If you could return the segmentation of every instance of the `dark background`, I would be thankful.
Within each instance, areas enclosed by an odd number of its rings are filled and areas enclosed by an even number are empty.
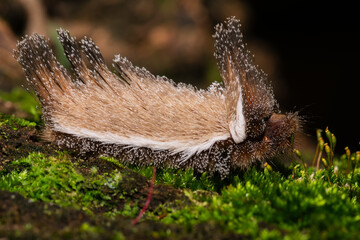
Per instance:
[[[359,42],[359,17],[356,6],[347,2],[297,1],[289,1],[282,3],[275,1],[249,1],[255,15],[252,19],[252,31],[255,36],[267,42],[277,54],[280,61],[279,71],[281,72],[281,80],[288,86],[287,99],[281,99],[281,105],[287,109],[291,109],[291,107],[304,108],[302,112],[308,119],[306,129],[311,131],[315,128],[323,128],[328,125],[338,138],[338,152],[347,144],[354,150],[359,148],[360,133],[359,120],[359,62]]]
[[[91,36],[99,46],[106,60],[109,64],[114,55],[119,53],[127,57],[137,65],[144,66],[154,74],[165,75],[177,82],[187,82],[203,88],[208,86],[212,81],[220,79],[213,54],[213,41],[211,36],[214,32],[213,27],[218,23],[233,15],[241,19],[244,36],[249,48],[255,55],[255,61],[268,74],[281,107],[285,111],[299,111],[305,120],[304,132],[314,136],[316,128],[324,129],[327,125],[338,138],[338,152],[342,154],[344,146],[349,146],[353,151],[359,149],[360,132],[359,124],[358,70],[359,58],[359,28],[357,8],[354,4],[339,2],[334,3],[314,1],[198,1],[194,0],[170,1],[151,1],[145,0],[123,1],[108,0],[104,1],[76,1],[34,0],[38,5],[25,6],[24,1],[1,0],[0,9],[0,17],[13,34],[13,40],[27,33],[39,32],[48,36],[55,42],[55,28],[62,27],[69,29],[73,35],[80,37],[84,35]],[[10,52],[3,51],[0,60],[0,66],[14,65],[16,73],[0,72],[0,88],[8,92],[11,87],[21,84],[24,78],[16,62],[14,63]],[[14,48],[12,44],[5,46],[4,34],[0,36],[0,45],[5,49]],[[57,55],[62,60],[60,50]],[[30,12],[38,12],[31,16]],[[54,48],[59,49],[55,43]]]

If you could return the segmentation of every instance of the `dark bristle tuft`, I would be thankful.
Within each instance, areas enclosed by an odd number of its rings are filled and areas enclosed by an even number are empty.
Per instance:
[[[22,65],[28,81],[31,85],[43,104],[49,103],[52,95],[51,92],[56,92],[54,91],[62,92],[66,90],[68,85],[67,80],[70,79],[66,71],[63,66],[59,64],[53,52],[44,36],[36,34],[29,36],[25,36],[17,45],[18,50],[13,52],[17,61]]]
[[[253,62],[253,58],[251,54],[247,49],[243,41],[243,35],[240,30],[240,21],[231,16],[225,23],[226,27],[222,23],[215,26],[216,32],[213,37],[215,38],[215,55],[221,75],[227,89],[227,109],[231,117],[236,120],[235,114],[237,107],[237,100],[240,94],[242,95],[242,107],[244,110],[244,116],[246,120],[246,135],[252,137],[259,137],[265,128],[265,122],[263,119],[268,118],[276,110],[277,104],[273,94],[272,88],[268,85],[266,76],[261,69],[260,71]]]

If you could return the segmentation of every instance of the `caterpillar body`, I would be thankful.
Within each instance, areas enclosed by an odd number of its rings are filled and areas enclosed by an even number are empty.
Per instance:
[[[299,127],[297,113],[281,114],[271,87],[266,80],[266,75],[253,64],[252,58],[243,41],[239,20],[232,17],[223,24],[218,24],[215,28],[215,55],[224,85],[214,83],[206,90],[199,90],[189,85],[175,83],[165,77],[155,76],[145,69],[137,67],[124,57],[117,55],[113,62],[116,73],[109,70],[98,48],[91,39],[85,37],[79,42],[64,29],[58,30],[59,39],[64,49],[65,54],[72,66],[72,73],[65,69],[56,59],[45,38],[36,34],[24,37],[18,44],[14,56],[23,68],[29,83],[34,90],[41,103],[45,125],[44,138],[64,148],[76,149],[82,153],[95,153],[114,157],[126,163],[160,167],[191,168],[200,173],[206,171],[212,175],[217,173],[222,178],[227,177],[232,170],[247,168],[257,161],[261,162],[291,149],[293,136]]]

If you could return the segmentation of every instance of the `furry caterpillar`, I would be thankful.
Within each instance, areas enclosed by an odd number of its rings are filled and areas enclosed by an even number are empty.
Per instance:
[[[240,168],[246,168],[257,161],[261,161],[291,150],[292,138],[299,127],[297,113],[280,114],[271,86],[266,81],[266,75],[254,65],[251,57],[244,44],[239,21],[232,16],[223,24],[218,24],[215,28],[215,55],[225,88],[215,82],[206,90],[198,90],[191,86],[183,84],[176,84],[165,77],[155,76],[143,68],[135,67],[127,58],[116,55],[113,64],[118,73],[116,74],[108,69],[98,48],[91,39],[85,38],[78,42],[66,30],[58,29],[59,39],[74,71],[71,75],[56,59],[45,38],[36,34],[26,36],[18,44],[14,56],[23,67],[27,80],[34,90],[42,105],[45,125],[44,138],[64,148],[76,149],[82,153],[95,153],[114,157],[126,163],[181,168],[189,167],[200,173],[206,171],[224,178],[233,170]],[[86,58],[92,67],[87,67]]]

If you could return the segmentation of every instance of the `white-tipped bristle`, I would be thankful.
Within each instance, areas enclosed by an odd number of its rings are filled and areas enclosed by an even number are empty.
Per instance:
[[[85,37],[78,42],[64,29],[58,29],[59,39],[75,74],[70,74],[56,59],[45,38],[36,34],[26,37],[18,43],[14,56],[23,67],[29,82],[33,87],[43,106],[47,137],[56,144],[70,148],[80,148],[80,152],[89,152],[96,151],[119,157],[123,155],[127,157],[126,162],[139,164],[166,165],[177,167],[192,167],[198,171],[218,172],[222,178],[227,176],[232,168],[244,168],[250,165],[256,160],[263,160],[289,148],[289,140],[298,121],[288,119],[280,114],[275,114],[277,105],[271,88],[266,82],[266,75],[253,64],[252,56],[245,47],[239,21],[232,16],[223,24],[216,25],[215,42],[215,55],[225,87],[215,82],[206,90],[199,90],[192,86],[181,83],[177,84],[163,76],[155,76],[144,68],[134,66],[127,58],[116,55],[113,64],[116,74],[109,70],[99,49],[91,39]]]

